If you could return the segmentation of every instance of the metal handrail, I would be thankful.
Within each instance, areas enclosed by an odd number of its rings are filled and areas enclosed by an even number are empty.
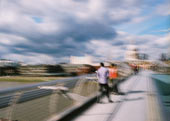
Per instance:
[[[94,94],[96,93],[98,89],[93,87],[97,85],[97,83],[91,80],[95,80],[95,74],[87,74],[89,75],[84,75],[76,77],[65,79],[56,80],[48,82],[44,82],[35,84],[33,84],[11,88],[0,90],[0,118],[11,120],[26,120],[31,121],[46,120],[50,118],[54,115],[58,115],[58,113],[63,111],[70,107],[71,106],[73,106],[78,103],[78,104],[85,100],[83,99],[88,99],[88,95]],[[39,88],[42,87],[55,87],[60,90],[47,89]],[[59,88],[57,88],[58,86],[56,85],[64,86],[62,87],[68,88],[68,91],[65,91]]]
[[[167,115],[167,112],[164,105],[162,100],[161,99],[161,93],[158,88],[159,88],[156,82],[157,79],[152,76],[152,79],[155,80],[151,82],[153,82],[153,86],[156,92],[156,98],[158,102],[159,106],[159,109],[161,114],[160,114],[163,121],[169,121],[169,115]]]
[[[37,86],[52,85],[59,83],[63,82],[61,83],[67,82],[71,80],[77,80],[84,77],[90,76],[94,76],[96,74],[86,74],[88,75],[83,75],[75,77],[73,77],[66,79],[61,79],[55,80],[48,82],[41,82],[39,83],[26,85],[15,87],[4,89],[0,89],[0,95],[10,93],[12,93],[16,91],[21,91],[33,89],[39,87]]]

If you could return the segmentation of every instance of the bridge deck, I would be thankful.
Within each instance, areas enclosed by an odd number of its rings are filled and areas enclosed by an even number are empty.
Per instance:
[[[148,71],[143,71],[137,75],[133,76],[121,84],[119,88],[121,91],[125,93],[125,95],[113,95],[112,93],[111,97],[114,102],[115,103],[108,103],[107,100],[107,98],[105,97],[101,100],[105,103],[100,104],[96,103],[84,112],[79,116],[74,119],[74,121],[144,121],[148,120],[148,115],[150,115],[148,111],[148,95],[150,88],[149,84],[150,80],[149,73]]]

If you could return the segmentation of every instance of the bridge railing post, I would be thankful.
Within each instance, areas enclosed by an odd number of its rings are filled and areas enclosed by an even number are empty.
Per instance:
[[[8,120],[12,120],[12,117],[14,110],[16,107],[18,101],[21,96],[22,92],[20,91],[19,91],[15,93],[9,103],[9,108],[7,112],[9,112],[7,114]]]

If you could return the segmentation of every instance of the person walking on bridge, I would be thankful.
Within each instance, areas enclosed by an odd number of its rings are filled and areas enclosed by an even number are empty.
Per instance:
[[[115,93],[115,94],[119,94],[118,85],[118,72],[117,65],[115,64],[111,64],[111,67],[109,69],[109,77],[111,84],[111,91]]]
[[[104,68],[104,63],[100,63],[100,67],[101,66],[97,71],[97,76],[100,89],[98,90],[103,94],[101,95],[106,95],[108,99],[108,102],[113,102],[110,98],[109,86],[108,85],[109,71],[105,66]],[[99,96],[97,102],[100,103],[100,98]]]

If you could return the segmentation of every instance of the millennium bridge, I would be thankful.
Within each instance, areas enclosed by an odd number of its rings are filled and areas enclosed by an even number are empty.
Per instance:
[[[96,99],[101,95],[98,91],[98,86],[96,80],[97,79],[95,74],[92,74],[75,77],[70,78],[35,84],[28,85],[20,87],[11,88],[5,89],[0,89],[0,121],[170,121],[170,75],[158,74],[154,72],[146,70],[141,70],[138,74],[130,76],[126,78],[120,78],[119,90],[122,91],[120,95],[111,94],[111,99],[115,102],[111,103],[108,103],[106,97],[102,97],[102,103],[96,103]]]

